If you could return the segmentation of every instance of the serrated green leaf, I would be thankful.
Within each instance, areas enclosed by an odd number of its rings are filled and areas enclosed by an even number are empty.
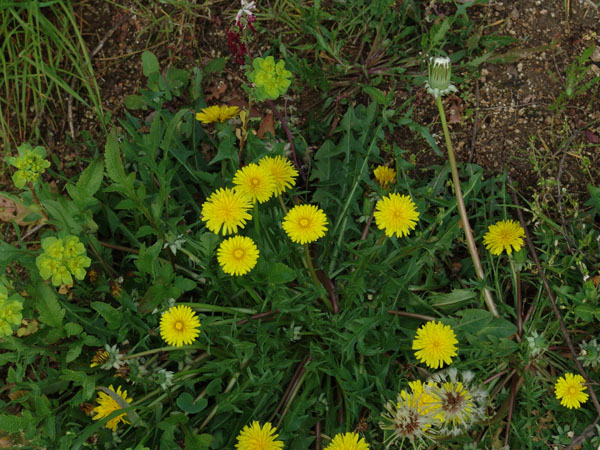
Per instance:
[[[100,314],[104,318],[108,325],[108,328],[112,330],[119,328],[121,324],[122,317],[122,313],[107,303],[97,301],[95,302],[91,302],[90,306]]]
[[[89,202],[96,193],[100,187],[104,176],[104,161],[102,156],[99,156],[90,163],[90,164],[81,174],[76,184],[76,190],[78,199],[73,200],[78,200],[85,202]]]
[[[53,327],[60,327],[65,313],[65,309],[61,307],[57,299],[56,294],[49,286],[42,281],[39,281],[36,285],[37,300],[36,304],[39,314],[39,321]]]
[[[82,350],[83,344],[82,342],[76,342],[70,345],[66,355],[66,362],[68,363],[74,361],[80,355]]]
[[[126,176],[125,171],[121,157],[118,140],[118,132],[116,128],[113,128],[108,135],[105,147],[105,162],[107,175],[113,182],[124,186],[126,183]]]

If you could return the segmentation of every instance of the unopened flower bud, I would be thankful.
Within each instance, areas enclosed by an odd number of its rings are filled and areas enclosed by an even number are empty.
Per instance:
[[[428,79],[426,83],[427,91],[436,98],[450,92],[455,92],[456,88],[450,83],[451,77],[451,60],[447,57],[437,57],[430,59],[428,67]]]

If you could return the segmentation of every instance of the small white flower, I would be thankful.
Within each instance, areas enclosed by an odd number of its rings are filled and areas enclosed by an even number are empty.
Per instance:
[[[256,8],[256,3],[255,1],[251,1],[249,2],[245,0],[241,0],[241,8],[237,13],[235,22],[238,24],[243,16],[246,15],[249,17],[253,17],[253,13],[252,13]]]

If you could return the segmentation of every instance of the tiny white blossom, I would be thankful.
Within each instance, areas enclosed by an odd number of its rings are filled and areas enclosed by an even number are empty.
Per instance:
[[[236,21],[236,24],[240,22],[241,18],[245,15],[249,17],[253,17],[253,12],[256,8],[256,3],[255,1],[251,1],[249,2],[245,0],[241,0],[241,8],[237,13],[235,23]]]

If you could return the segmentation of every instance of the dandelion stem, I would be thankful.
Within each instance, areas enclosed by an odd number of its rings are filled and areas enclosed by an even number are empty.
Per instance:
[[[318,278],[313,265],[312,260],[309,249],[308,244],[305,243],[304,245],[306,263],[310,273],[313,281],[318,290],[322,291],[324,288]],[[333,308],[330,302],[323,296],[321,296],[323,302],[330,312],[333,312]]]
[[[282,198],[282,195],[279,195],[278,198],[280,203],[282,207],[282,209],[284,213],[284,215],[287,215],[288,211]]]
[[[121,358],[121,360],[127,360],[146,356],[161,352],[175,351],[178,350],[201,349],[205,349],[196,345],[183,345],[185,346],[175,347],[172,346],[156,348],[141,352],[130,355],[127,355]]]
[[[441,96],[437,96],[436,100],[441,121],[444,134],[453,181],[460,216],[468,247],[478,278],[483,281],[485,280],[484,270],[480,260],[476,244],[473,236],[465,206],[453,148],[447,124]],[[489,290],[484,287],[483,290],[485,302],[488,309],[495,317],[499,317],[494,300]]]
[[[233,307],[226,307],[215,305],[200,303],[186,302],[182,302],[178,305],[183,305],[188,306],[198,311],[205,311],[222,312],[232,314],[242,313],[245,314],[255,314],[258,312],[253,309]]]
[[[260,228],[259,214],[258,207],[258,201],[254,203],[253,215],[253,219],[255,231],[258,239],[260,239],[261,235]]]

